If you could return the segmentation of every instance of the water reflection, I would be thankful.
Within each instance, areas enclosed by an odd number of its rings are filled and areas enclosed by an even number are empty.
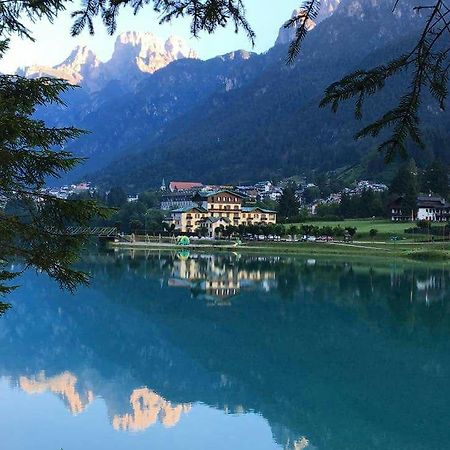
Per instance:
[[[276,275],[274,270],[263,269],[259,267],[253,267],[249,263],[245,266],[239,264],[239,254],[231,257],[219,257],[205,254],[191,255],[185,251],[178,252],[171,262],[171,271],[167,286],[188,288],[193,298],[207,301],[210,305],[219,306],[227,306],[231,305],[230,299],[244,290],[262,289],[268,291],[275,286]]]
[[[77,391],[77,377],[71,373],[67,372],[48,378],[45,376],[45,372],[41,372],[33,377],[19,376],[19,385],[22,390],[29,394],[41,394],[44,392],[49,391],[59,396],[64,402],[71,413],[75,415],[83,412],[88,405],[93,401],[94,395],[92,391],[88,390],[81,393]]]
[[[428,267],[391,263],[380,266],[331,260],[263,256],[132,253],[92,254],[83,265],[93,276],[92,289],[81,289],[74,299],[63,294],[48,281],[28,274],[23,287],[12,296],[13,309],[0,320],[0,373],[29,395],[50,392],[62,399],[71,413],[82,415],[100,397],[106,404],[109,424],[117,431],[149,431],[155,423],[169,429],[195,418],[199,403],[238,417],[256,413],[270,425],[274,448],[261,441],[261,448],[310,449],[444,449],[450,438],[450,383],[450,345],[449,270],[444,266]],[[195,444],[195,426],[191,435],[184,435],[186,448],[202,448]],[[212,415],[203,416],[203,427],[212,426]],[[233,448],[248,448],[248,436],[241,435],[242,445]],[[215,448],[227,448],[224,441]]]
[[[117,430],[142,431],[158,422],[168,428],[174,426],[179,422],[181,415],[190,412],[191,404],[181,404],[173,405],[156,393],[146,388],[137,388],[132,391],[129,400],[132,409],[131,413],[113,414],[111,421],[113,428]],[[74,374],[66,372],[47,378],[44,371],[32,377],[20,376],[18,382],[19,388],[30,395],[52,392],[63,400],[68,410],[74,415],[82,413],[95,399],[95,393],[87,388],[83,389]]]
[[[158,421],[162,423],[165,427],[172,427],[178,423],[182,414],[188,413],[191,409],[191,404],[181,404],[172,406],[172,404],[157,394],[147,388],[140,388],[133,391],[130,397],[130,403],[133,410],[133,414],[115,415],[112,422],[113,426],[116,430],[124,430],[139,431],[144,430]]]

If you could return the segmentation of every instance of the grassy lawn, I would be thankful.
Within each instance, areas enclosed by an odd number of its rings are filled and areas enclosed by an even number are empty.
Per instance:
[[[343,228],[348,227],[357,227],[357,234],[355,240],[362,240],[366,241],[371,240],[369,233],[372,228],[378,230],[378,234],[375,238],[375,241],[384,241],[388,240],[393,236],[397,236],[409,240],[422,240],[426,239],[426,235],[413,235],[404,233],[404,230],[411,227],[415,227],[415,222],[410,222],[404,223],[393,222],[389,220],[377,219],[346,219],[348,220],[334,221],[309,221],[303,222],[316,226],[330,226],[334,227],[339,225]],[[298,226],[302,224],[294,224]]]

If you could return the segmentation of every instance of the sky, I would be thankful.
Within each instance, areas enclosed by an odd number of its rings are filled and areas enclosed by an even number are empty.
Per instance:
[[[245,0],[247,11],[247,18],[257,35],[256,45],[253,49],[244,32],[235,34],[232,26],[218,30],[212,36],[204,33],[197,38],[191,37],[189,27],[189,18],[177,19],[171,24],[158,25],[158,14],[152,10],[151,6],[144,7],[135,17],[130,8],[123,9],[119,15],[117,31],[113,37],[107,34],[103,25],[99,20],[96,24],[96,32],[93,37],[85,30],[79,37],[70,37],[70,28],[73,20],[70,16],[71,9],[62,14],[51,24],[45,21],[29,25],[36,42],[13,37],[10,42],[10,48],[0,61],[0,72],[7,73],[13,73],[17,68],[36,64],[53,66],[63,61],[69,54],[72,49],[78,45],[86,45],[103,61],[108,60],[112,54],[115,38],[119,34],[126,31],[149,31],[164,39],[172,35],[181,36],[196,51],[203,60],[238,49],[252,50],[259,53],[267,50],[273,46],[280,27],[290,16],[293,10],[301,4],[301,0]],[[74,0],[72,7],[75,11],[80,5],[80,0]]]

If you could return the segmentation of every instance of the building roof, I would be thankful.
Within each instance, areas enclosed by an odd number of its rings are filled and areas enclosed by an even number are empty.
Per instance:
[[[203,184],[199,182],[191,182],[177,181],[173,181],[169,183],[169,189],[172,190],[186,190],[203,187]]]
[[[421,200],[423,201],[418,200],[417,205],[418,208],[449,208],[450,204],[445,201],[441,202],[442,201],[430,200]]]
[[[198,211],[202,213],[206,213],[207,211],[207,210],[201,207],[195,206],[185,206],[187,207],[178,208],[171,211],[173,213],[181,213],[188,212],[194,210]]]
[[[229,190],[225,189],[221,189],[223,190],[209,191],[205,191],[201,192],[201,191],[196,194],[197,195],[203,198],[207,198],[211,196],[220,194],[225,193],[226,193],[242,198],[246,198],[246,196],[241,194],[234,191]]]
[[[430,193],[431,194],[420,194],[417,198],[418,207],[422,207],[429,208],[436,207],[440,208],[445,207],[449,207],[450,205],[445,199],[440,196],[439,195]]]
[[[230,220],[228,218],[224,217],[209,217],[205,219],[205,222],[218,223],[216,222],[223,221],[227,223],[230,223]]]
[[[161,195],[161,201],[164,201],[171,200],[179,198],[186,199],[191,199],[194,193],[190,192],[182,192],[184,191],[179,192],[175,191],[176,192],[172,192],[168,191]]]
[[[277,213],[275,212],[277,211],[262,208],[257,206],[253,206],[249,207],[248,206],[246,207],[242,207],[241,210],[243,212],[247,212],[245,213],[256,211],[254,210],[258,210],[264,213],[273,214]]]
[[[417,208],[450,208],[450,204],[445,199],[438,195],[434,194],[420,194],[417,198]],[[404,196],[397,196],[393,201],[389,203],[389,208],[401,208],[403,200],[404,200]]]

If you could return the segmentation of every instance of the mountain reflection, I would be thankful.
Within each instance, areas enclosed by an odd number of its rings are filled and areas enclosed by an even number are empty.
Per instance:
[[[200,403],[231,414],[259,413],[270,425],[274,440],[285,449],[441,449],[450,438],[448,399],[450,395],[450,274],[447,266],[426,267],[393,262],[380,265],[336,260],[218,254],[106,252],[86,257],[83,268],[92,274],[92,287],[78,291],[75,298],[68,297],[46,280],[28,273],[21,288],[12,297],[13,308],[0,320],[0,375],[15,380],[21,389],[31,394],[49,391],[60,397],[73,414],[80,414],[99,396],[106,402],[110,424],[117,430],[141,431],[158,422],[167,428],[176,425]]]
[[[173,405],[154,392],[146,388],[137,388],[131,393],[129,401],[132,409],[132,413],[116,414],[111,418],[112,426],[117,430],[142,431],[158,422],[168,428],[177,424],[182,416],[190,411],[192,405],[186,404]],[[76,376],[69,372],[47,378],[44,372],[40,372],[36,377],[19,377],[19,387],[28,394],[41,394],[45,392],[52,392],[62,399],[71,413],[76,415],[84,411],[89,404],[96,398],[91,390],[78,391],[78,381]]]
[[[159,421],[166,427],[172,427],[178,423],[182,414],[188,413],[191,409],[191,405],[185,404],[172,406],[172,404],[164,399],[162,397],[146,388],[140,388],[133,391],[130,397],[130,403],[133,410],[133,414],[115,415],[112,422],[113,426],[116,430],[123,430],[140,431],[145,429]]]
[[[57,394],[64,402],[72,414],[76,415],[82,412],[94,399],[94,394],[89,390],[83,393],[79,393],[76,386],[77,382],[76,376],[68,372],[63,373],[46,379],[45,372],[41,372],[35,377],[30,377],[21,376],[19,379],[19,385],[22,390],[29,394],[40,394],[47,391]]]

